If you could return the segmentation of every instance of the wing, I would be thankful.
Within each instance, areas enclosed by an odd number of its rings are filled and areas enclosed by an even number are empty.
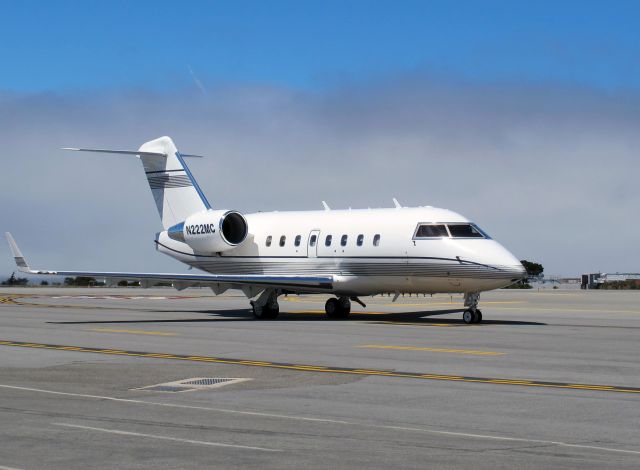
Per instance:
[[[231,288],[241,289],[249,297],[253,297],[266,288],[276,288],[296,292],[323,292],[330,291],[333,287],[333,276],[280,276],[258,275],[227,275],[205,274],[157,273],[122,272],[82,271],[67,271],[31,269],[22,254],[11,234],[7,231],[6,236],[17,266],[20,271],[30,274],[39,275],[52,275],[72,277],[91,277],[101,279],[106,279],[116,282],[123,280],[132,281],[139,281],[143,287],[149,287],[159,282],[169,282],[179,290],[189,287],[201,286],[210,287],[217,295]]]

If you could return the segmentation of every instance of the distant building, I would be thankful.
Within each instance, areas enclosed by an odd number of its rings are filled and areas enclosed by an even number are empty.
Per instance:
[[[629,281],[631,280],[640,281],[640,273],[591,273],[581,275],[581,289],[598,289],[603,284],[607,282],[622,281]]]

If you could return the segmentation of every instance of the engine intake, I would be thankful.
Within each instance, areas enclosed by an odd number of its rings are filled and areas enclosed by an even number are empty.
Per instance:
[[[194,251],[208,253],[223,252],[234,248],[245,240],[248,234],[248,223],[242,214],[236,211],[217,210],[198,213],[188,217],[185,221],[169,228],[167,232],[170,238],[188,244]]]

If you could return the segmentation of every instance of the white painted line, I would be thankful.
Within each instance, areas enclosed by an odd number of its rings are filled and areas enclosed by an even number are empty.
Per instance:
[[[188,405],[153,402],[144,400],[119,398],[113,397],[63,392],[16,386],[4,385],[0,384],[0,388],[12,389],[64,396],[69,396],[83,398],[112,401],[116,402],[159,406],[166,407],[188,409],[226,413],[254,416],[317,422],[323,422],[348,425],[350,424],[357,425],[357,423],[352,423],[345,421],[321,418],[302,417],[298,416],[277,414],[256,412],[235,410]]]
[[[190,444],[220,447],[236,448],[240,449],[273,452],[281,452],[281,450],[250,446],[238,445],[215,442],[194,440],[172,437],[140,433],[111,429],[101,428],[64,423],[52,423],[53,425],[71,428],[94,431],[127,436],[131,436],[149,438]]]
[[[13,467],[9,467],[0,465],[0,470],[21,470]]]
[[[113,397],[63,392],[0,384],[0,388],[4,388],[65,396],[72,396],[82,398],[113,401],[117,402],[187,409],[243,415],[312,422],[336,424],[358,427],[362,427],[391,430],[400,430],[404,431],[482,439],[531,443],[560,446],[564,447],[595,450],[636,455],[640,455],[640,451],[594,446],[583,444],[575,444],[559,441],[543,440],[489,435],[436,430],[423,428],[386,425],[379,425],[324,418],[319,418],[247,411],[178,404],[153,402],[143,400],[119,398]]]

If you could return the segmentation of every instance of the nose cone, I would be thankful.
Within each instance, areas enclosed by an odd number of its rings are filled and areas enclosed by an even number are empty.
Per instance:
[[[525,268],[521,263],[520,261],[516,259],[517,264],[513,265],[514,272],[517,273],[518,280],[522,279],[526,279],[528,276],[527,272]],[[515,259],[515,257],[511,256]]]
[[[525,268],[515,256],[500,244],[494,240],[491,240],[491,244],[487,246],[483,253],[483,262],[497,268],[508,277],[514,280],[518,280],[526,278],[527,274]]]
[[[500,253],[496,261],[500,265],[506,270],[513,273],[513,279],[518,279],[518,280],[526,278],[527,274],[526,270],[520,261],[514,255],[501,245],[498,244],[500,248]]]

